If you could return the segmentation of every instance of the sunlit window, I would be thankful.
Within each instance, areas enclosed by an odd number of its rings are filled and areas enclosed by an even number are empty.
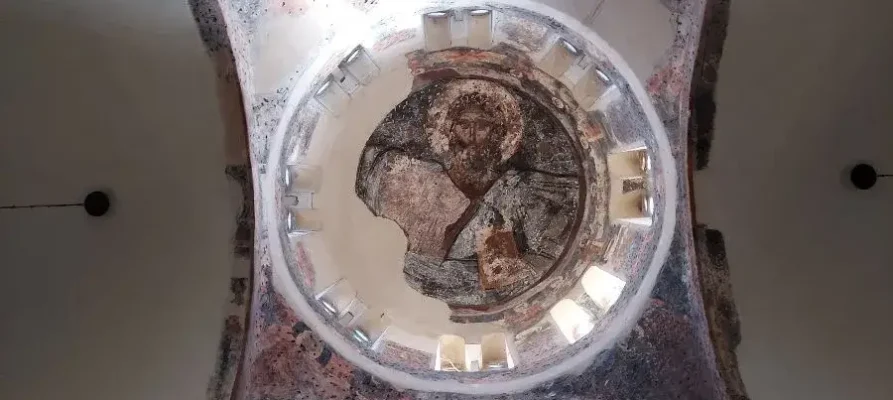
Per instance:
[[[466,359],[465,370],[472,372],[480,371],[482,367],[482,348],[481,344],[466,344],[465,349],[465,361]]]
[[[596,266],[592,266],[583,276],[581,282],[585,291],[600,308],[605,311],[609,310],[619,298],[625,286],[625,282]]]
[[[482,368],[486,370],[492,370],[510,368],[507,347],[506,338],[503,333],[493,333],[495,334],[484,335],[481,340],[482,354]]]
[[[550,315],[559,329],[571,345],[594,329],[593,317],[576,303],[568,298],[557,303],[550,311]]]
[[[649,172],[652,168],[652,161],[647,149],[643,147],[608,154],[608,167],[610,179],[609,216],[612,221],[629,223],[646,226],[651,225],[654,214],[654,200],[650,192],[648,181]]]
[[[449,371],[462,371],[466,370],[466,349],[464,338],[452,335],[443,335],[439,337],[435,365],[436,370]]]
[[[349,311],[349,307],[353,304],[356,298],[356,292],[347,280],[341,279],[317,295],[317,299],[325,310],[334,316],[340,318],[346,316]],[[353,318],[354,314],[349,317]]]

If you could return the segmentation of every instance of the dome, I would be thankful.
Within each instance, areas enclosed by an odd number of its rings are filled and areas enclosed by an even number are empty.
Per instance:
[[[381,17],[338,35],[307,64],[284,110],[288,120],[270,139],[270,157],[261,169],[259,220],[270,233],[269,261],[278,277],[276,284],[300,317],[335,350],[353,364],[396,386],[418,390],[466,393],[500,393],[528,388],[586,365],[628,331],[641,312],[667,253],[675,222],[675,172],[666,134],[643,88],[621,58],[593,32],[569,19],[559,23],[552,10],[532,2],[512,1],[512,5],[464,6],[462,2],[420,2],[381,10]]]

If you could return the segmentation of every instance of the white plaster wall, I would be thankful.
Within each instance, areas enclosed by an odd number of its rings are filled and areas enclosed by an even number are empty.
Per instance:
[[[223,173],[223,141],[215,97],[213,67],[205,54],[184,0],[138,1],[59,0],[0,2],[0,204],[78,201],[96,185],[111,188],[117,198],[115,214],[105,219],[89,219],[82,209],[0,210],[0,398],[12,400],[75,399],[202,399],[213,366],[228,290],[230,235],[234,228],[227,182]]]
[[[871,160],[883,171],[893,171],[893,47],[892,3],[880,1],[733,0],[730,29],[720,72],[717,128],[710,168],[695,175],[699,218],[724,232],[743,329],[743,342],[738,353],[750,397],[761,400],[811,399],[816,400],[848,399],[877,400],[893,398],[893,317],[893,211],[893,180],[881,182],[873,192],[853,192],[840,184],[840,173],[849,162]]]

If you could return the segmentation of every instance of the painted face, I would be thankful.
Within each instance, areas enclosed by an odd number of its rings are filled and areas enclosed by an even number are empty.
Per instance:
[[[425,129],[429,135],[432,148],[443,160],[449,169],[454,163],[463,164],[472,169],[492,168],[510,159],[519,148],[524,125],[517,97],[512,91],[498,84],[486,80],[462,79],[443,85],[428,109]]]
[[[488,91],[489,86],[482,85],[457,96],[447,105],[445,122],[441,124],[440,136],[445,138],[448,144],[447,151],[441,153],[445,160],[447,172],[464,193],[472,197],[481,196],[504,171],[502,167],[518,149],[516,137],[520,137],[520,125],[510,120],[508,109],[512,106],[517,107],[511,94],[500,98]]]
[[[451,141],[457,146],[461,148],[482,147],[486,146],[487,142],[494,133],[499,123],[493,120],[493,116],[488,117],[483,109],[477,105],[468,105],[457,112],[452,122],[451,129]]]

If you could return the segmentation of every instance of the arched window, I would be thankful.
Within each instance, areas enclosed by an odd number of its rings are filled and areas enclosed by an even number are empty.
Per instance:
[[[587,334],[594,328],[593,317],[574,301],[569,299],[564,299],[556,304],[550,311],[550,315],[559,329],[571,345]]]

